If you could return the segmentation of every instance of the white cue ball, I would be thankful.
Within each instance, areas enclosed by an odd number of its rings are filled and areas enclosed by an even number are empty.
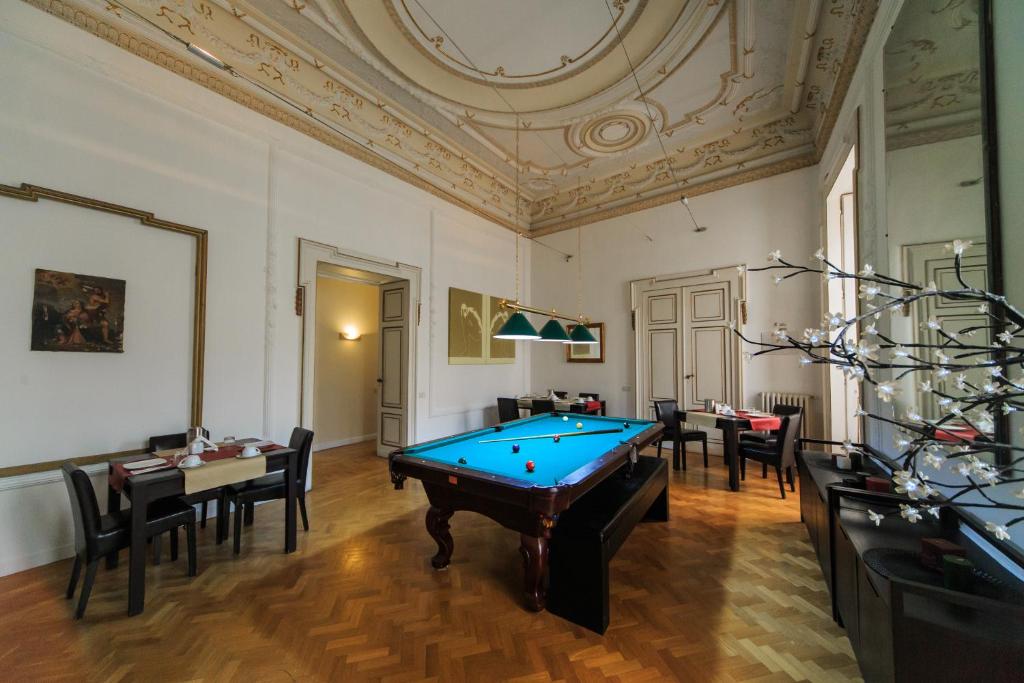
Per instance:
[[[562,420],[567,422],[568,421],[568,417],[563,415]]]
[[[582,429],[583,427],[583,423],[581,422],[577,422],[576,424],[576,428],[578,429]]]

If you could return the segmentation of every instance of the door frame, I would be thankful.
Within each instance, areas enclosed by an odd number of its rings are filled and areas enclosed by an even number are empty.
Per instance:
[[[406,421],[405,428],[406,440],[410,443],[416,443],[416,413],[417,339],[422,273],[419,267],[356,252],[343,250],[335,246],[299,237],[297,286],[302,292],[300,359],[299,423],[303,428],[312,429],[314,410],[314,378],[316,289],[317,267],[320,262],[361,270],[409,282],[410,293],[407,313],[409,322],[407,355],[408,371],[406,382]]]
[[[746,323],[747,313],[746,285],[747,279],[745,269],[739,274],[740,264],[642,278],[630,281],[629,286],[633,333],[634,405],[636,418],[644,419],[648,413],[640,387],[644,366],[640,356],[643,345],[641,326],[638,317],[641,313],[639,309],[641,293],[655,286],[670,287],[684,287],[715,282],[727,278],[736,283],[736,290],[730,304],[730,314],[736,323],[736,329],[742,333]],[[733,389],[734,395],[742,401],[744,396],[744,366],[741,342],[734,345],[734,371]]]

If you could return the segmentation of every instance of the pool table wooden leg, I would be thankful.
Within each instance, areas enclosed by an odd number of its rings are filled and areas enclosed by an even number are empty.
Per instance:
[[[525,594],[527,605],[532,611],[542,611],[545,607],[546,598],[543,586],[543,581],[547,568],[549,552],[549,539],[545,537],[536,537],[521,533],[521,542],[520,551],[523,557],[525,573]]]
[[[431,559],[432,566],[436,569],[444,569],[449,565],[454,548],[453,538],[450,533],[449,521],[455,510],[431,505],[426,514],[426,527],[428,532],[438,545],[438,552]]]

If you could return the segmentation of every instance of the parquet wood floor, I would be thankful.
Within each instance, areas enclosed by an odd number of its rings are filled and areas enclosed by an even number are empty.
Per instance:
[[[183,561],[148,567],[145,614],[128,618],[126,561],[116,571],[100,571],[85,619],[74,622],[71,603],[63,599],[70,559],[0,579],[0,680],[222,681],[421,680],[450,681],[651,681],[844,681],[860,676],[845,635],[830,619],[827,592],[799,516],[797,494],[781,502],[774,480],[753,476],[739,495],[725,491],[726,472],[718,458],[705,471],[692,453],[688,473],[672,473],[670,523],[639,525],[612,563],[612,624],[604,638],[547,613],[533,614],[520,606],[519,536],[478,515],[458,512],[451,523],[456,549],[450,569],[439,573],[428,565],[435,548],[423,525],[427,502],[418,481],[409,480],[404,491],[391,490],[385,461],[372,455],[372,445],[356,445],[315,455],[315,488],[309,495],[311,530],[300,535],[296,554],[281,554],[282,516],[279,502],[258,507],[255,526],[245,528],[242,555],[233,558],[229,545],[215,546],[212,524],[200,534],[199,577],[189,580]]]

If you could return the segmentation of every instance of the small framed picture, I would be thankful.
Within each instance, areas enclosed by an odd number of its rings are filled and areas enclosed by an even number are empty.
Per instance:
[[[605,363],[604,340],[604,331],[605,327],[603,322],[585,324],[598,343],[594,344],[565,344],[567,362],[588,363]],[[567,325],[566,329],[570,334],[576,325]]]

